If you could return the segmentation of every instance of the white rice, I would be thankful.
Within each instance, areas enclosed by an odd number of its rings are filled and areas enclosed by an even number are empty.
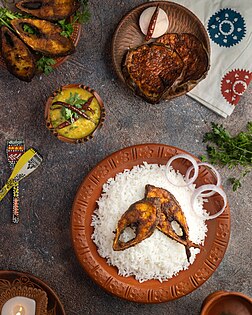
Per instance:
[[[132,170],[126,170],[122,173],[117,174],[114,178],[110,178],[103,186],[103,192],[97,203],[98,207],[95,211],[92,220],[92,224],[94,231],[92,238],[98,249],[100,256],[106,259],[108,264],[117,267],[119,274],[126,277],[133,276],[140,282],[152,279],[156,279],[162,282],[170,278],[175,275],[180,271],[188,268],[189,266],[184,246],[171,239],[156,229],[152,235],[135,246],[122,251],[114,251],[112,247],[117,223],[123,214],[129,207],[133,203],[144,198],[145,185],[149,184],[166,189],[174,195],[182,208],[189,228],[189,239],[194,243],[203,245],[207,229],[204,219],[195,215],[191,207],[191,198],[193,190],[187,187],[177,187],[169,183],[165,174],[165,166],[154,164],[148,164],[144,161],[143,165],[134,166]],[[169,173],[169,177],[172,182],[183,185],[185,183],[182,175],[170,168]],[[190,263],[194,261],[196,256],[201,250],[191,247],[191,254]],[[203,213],[202,200],[198,200],[196,205],[198,213]]]

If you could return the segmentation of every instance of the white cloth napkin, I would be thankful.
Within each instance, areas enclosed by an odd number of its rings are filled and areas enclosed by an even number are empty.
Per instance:
[[[188,95],[223,117],[229,116],[234,110],[240,98],[245,91],[252,77],[252,0],[173,0],[178,3],[189,9],[199,18],[206,28],[210,38],[211,50],[211,65],[207,77],[196,86]]]

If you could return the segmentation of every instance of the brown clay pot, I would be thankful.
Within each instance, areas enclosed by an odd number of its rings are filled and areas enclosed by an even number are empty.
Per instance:
[[[81,84],[70,84],[68,85],[62,86],[61,88],[54,92],[53,93],[48,99],[46,103],[45,110],[45,114],[46,126],[53,134],[55,136],[60,140],[64,142],[77,144],[75,143],[82,143],[86,142],[94,137],[95,132],[99,129],[100,129],[103,124],[105,117],[105,110],[103,102],[101,98],[95,90],[91,89],[91,88]],[[62,91],[71,88],[80,88],[86,90],[92,94],[93,94],[99,104],[101,112],[99,122],[95,129],[89,134],[85,137],[76,139],[68,138],[62,135],[58,134],[58,133],[53,126],[50,119],[50,108],[53,102],[54,97],[56,96]]]
[[[201,311],[201,315],[252,315],[252,299],[244,294],[238,292],[220,291],[216,291],[208,296],[204,301],[202,305]]]

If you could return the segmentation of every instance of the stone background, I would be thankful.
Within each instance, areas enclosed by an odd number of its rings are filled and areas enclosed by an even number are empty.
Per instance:
[[[128,302],[109,295],[97,286],[85,273],[80,266],[74,254],[70,236],[70,220],[71,208],[75,194],[85,175],[101,160],[113,152],[127,146],[142,143],[161,143],[176,146],[188,151],[197,156],[205,153],[205,146],[202,142],[203,134],[210,130],[211,122],[221,123],[234,134],[245,128],[247,121],[252,120],[252,86],[247,90],[231,117],[224,119],[186,96],[154,106],[146,103],[133,95],[117,78],[113,70],[110,52],[112,36],[117,24],[123,15],[143,1],[137,0],[120,1],[114,0],[96,1],[92,0],[90,4],[92,20],[83,27],[77,51],[72,57],[49,76],[36,76],[30,84],[17,80],[4,69],[0,70],[0,184],[4,184],[10,174],[5,154],[5,144],[8,139],[23,138],[27,148],[33,147],[41,153],[44,159],[42,166],[20,184],[21,212],[21,222],[17,225],[11,224],[11,194],[9,193],[0,204],[0,270],[16,270],[31,273],[48,283],[58,294],[68,315],[101,314],[159,314],[194,315],[199,314],[201,303],[208,294],[216,290],[225,290],[238,291],[251,295],[251,187],[252,173],[246,176],[242,188],[234,194],[227,180],[228,176],[239,176],[240,170],[220,169],[231,210],[231,239],[225,256],[220,266],[210,279],[194,292],[178,300],[157,305],[144,305]],[[104,101],[107,114],[104,126],[91,141],[85,144],[72,145],[61,142],[52,136],[45,126],[44,115],[44,108],[47,97],[59,86],[70,83],[82,83],[96,89]]]

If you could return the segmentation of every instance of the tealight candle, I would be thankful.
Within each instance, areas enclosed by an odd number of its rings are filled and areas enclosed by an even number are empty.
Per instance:
[[[1,315],[35,315],[36,313],[36,301],[30,298],[20,296],[16,296],[8,300],[3,306],[1,313]]]

